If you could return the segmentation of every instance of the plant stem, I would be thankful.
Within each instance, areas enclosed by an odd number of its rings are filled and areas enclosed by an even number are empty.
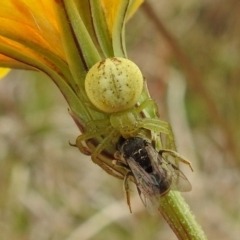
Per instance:
[[[160,211],[163,216],[178,238],[178,239],[183,240],[206,240],[207,238],[204,233],[201,227],[196,221],[196,220],[189,207],[186,203],[184,199],[179,192],[174,191],[170,191],[169,193],[162,197],[161,196],[160,203]]]

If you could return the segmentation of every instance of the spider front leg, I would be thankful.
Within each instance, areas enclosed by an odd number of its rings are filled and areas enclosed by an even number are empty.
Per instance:
[[[97,137],[102,134],[106,134],[109,132],[108,129],[108,128],[101,131],[90,133],[85,133],[79,136],[76,141],[76,145],[83,154],[87,155],[91,155],[92,161],[99,166],[105,171],[109,174],[118,178],[120,178],[120,176],[113,171],[109,165],[99,159],[98,156],[103,149],[108,145],[111,140],[111,138],[112,134],[111,134],[107,137],[92,151],[86,147],[84,146],[82,142],[88,140],[92,138]]]
[[[151,109],[154,109],[158,116],[158,112],[157,110],[158,108],[156,103],[153,99],[149,98],[144,101],[136,108],[136,112],[139,113],[149,106],[153,108]]]
[[[149,130],[153,131],[157,133],[162,133],[166,135],[166,146],[171,149],[175,149],[175,145],[174,138],[170,124],[166,122],[159,119],[147,118],[143,118],[142,121],[142,127]],[[140,106],[135,109],[136,113],[139,113],[145,109],[145,108],[152,107],[152,109],[155,109],[155,112],[158,117],[157,105],[156,102],[152,99],[148,98],[150,99],[145,100]]]
[[[143,119],[142,120],[142,127],[146,129],[150,130],[156,133],[161,133],[166,135],[166,144],[167,148],[174,149],[175,151],[175,143],[174,138],[170,124],[166,122],[162,121],[158,119],[155,119],[145,118]]]
[[[76,142],[76,146],[80,151],[82,153],[85,155],[91,155],[91,150],[85,146],[81,143],[92,138],[97,137],[100,135],[105,133],[107,127],[106,127],[109,123],[108,119],[103,119],[101,120],[97,120],[91,121],[87,123],[85,129],[85,133],[82,134],[77,137]]]
[[[78,136],[76,140],[76,145],[79,150],[84,154],[87,155],[91,155],[92,151],[90,149],[83,145],[83,141],[84,142],[90,139],[95,138],[101,135],[106,134],[107,134],[108,129],[103,129],[101,130],[100,130],[96,132],[86,132],[83,134]]]
[[[94,162],[96,163],[97,162],[97,158],[100,153],[112,142],[114,142],[119,138],[120,134],[111,126],[109,127],[105,130],[105,134],[103,135],[107,135],[97,147],[93,152],[91,156],[93,161]]]
[[[76,141],[76,145],[83,154],[91,155],[92,161],[97,164],[101,167],[104,168],[104,163],[98,159],[100,153],[106,148],[107,148],[110,143],[115,141],[119,138],[120,134],[111,126],[108,127],[103,129],[96,132],[85,133],[79,136]],[[88,140],[92,138],[96,138],[100,136],[101,135],[105,136],[93,151],[92,151],[83,145],[83,141],[84,141]]]

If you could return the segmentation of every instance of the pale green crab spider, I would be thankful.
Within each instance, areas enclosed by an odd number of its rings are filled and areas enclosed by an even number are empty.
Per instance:
[[[139,133],[140,129],[145,129],[164,134],[173,141],[172,136],[171,128],[168,123],[158,119],[144,118],[141,116],[141,112],[147,107],[151,106],[157,110],[156,103],[150,98],[141,103],[139,106],[137,104],[143,89],[144,80],[141,72],[137,66],[130,60],[123,58],[108,58],[94,65],[89,71],[85,80],[85,89],[88,97],[91,102],[99,111],[103,112],[109,116],[110,118],[91,121],[86,124],[85,132],[76,139],[76,145],[83,154],[90,155],[91,153],[92,160],[97,164],[97,156],[111,143],[116,142],[120,136],[127,138],[135,136]],[[99,136],[105,136],[103,140],[92,153],[83,143],[85,141]]]

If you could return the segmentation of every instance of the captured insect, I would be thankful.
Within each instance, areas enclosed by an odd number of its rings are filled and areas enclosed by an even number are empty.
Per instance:
[[[157,152],[151,143],[140,137],[134,137],[126,139],[121,137],[117,144],[117,148],[118,152],[116,152],[115,157],[114,164],[127,169],[127,172],[124,179],[124,186],[126,193],[127,203],[131,212],[132,212],[131,208],[129,190],[129,178],[133,177],[135,181],[139,195],[143,203],[149,212],[152,214],[156,213],[159,208],[159,198],[163,196],[171,190],[177,190],[183,192],[190,191],[192,188],[190,183],[186,177],[173,162],[168,159],[171,155],[175,160],[188,164],[192,171],[193,170],[190,162],[180,157],[178,153],[167,149]]]
[[[144,80],[141,72],[137,65],[127,59],[126,58],[114,58],[108,58],[95,64],[89,71],[86,76],[85,83],[85,89],[90,103],[90,107],[95,110],[104,114],[103,119],[96,119],[88,122],[85,127],[85,132],[76,139],[76,145],[82,153],[89,155],[91,153],[92,160],[96,163],[98,163],[97,157],[109,144],[116,143],[120,136],[127,138],[136,136],[140,130],[145,129],[152,131],[155,133],[163,133],[170,138],[172,133],[169,124],[156,118],[144,117],[142,113],[146,108],[150,108],[156,117],[158,115],[156,103],[151,98],[147,98],[139,103],[140,98],[144,87]],[[100,136],[104,138],[93,151],[92,151],[82,144],[90,139],[96,138]]]

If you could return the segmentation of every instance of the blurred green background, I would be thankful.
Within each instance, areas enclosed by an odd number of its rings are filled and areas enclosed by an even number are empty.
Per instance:
[[[240,30],[240,2],[236,0],[191,1],[187,0],[151,0],[150,3],[164,27],[157,27],[153,22],[152,14],[143,5],[127,26],[127,43],[129,58],[138,64],[147,80],[152,97],[157,101],[162,119],[169,121],[173,128],[179,153],[192,161],[195,170],[192,174],[189,169],[183,170],[193,186],[193,191],[183,194],[209,239],[238,240],[240,232],[240,156],[239,144],[240,132],[239,128],[240,120]],[[68,141],[73,142],[80,133],[68,113],[65,101],[54,84],[43,74],[21,71],[12,71],[0,84],[0,239],[9,240],[86,240],[125,239],[138,240],[177,239],[160,215],[153,216],[149,215],[136,193],[133,185],[132,202],[133,214],[130,214],[125,200],[121,181],[110,176],[91,162],[90,158],[82,155],[77,149],[69,146]]]

